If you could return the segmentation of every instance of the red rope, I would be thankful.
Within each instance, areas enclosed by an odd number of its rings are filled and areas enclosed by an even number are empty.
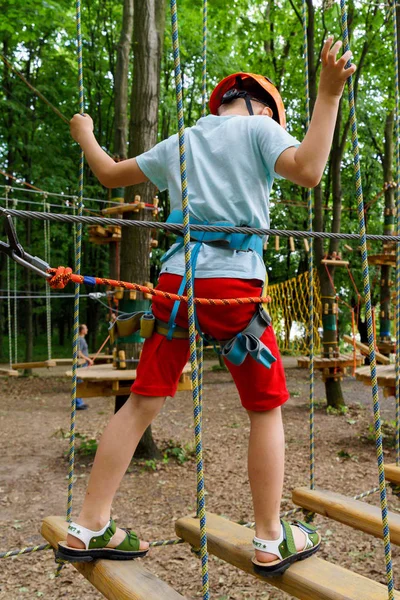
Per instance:
[[[113,287],[121,287],[128,290],[134,290],[175,301],[177,300],[187,302],[188,298],[185,296],[154,289],[143,285],[111,279],[94,277],[90,277],[91,280],[100,285],[105,285]],[[48,273],[53,274],[52,278],[48,280],[49,285],[54,289],[62,289],[70,282],[82,284],[86,283],[85,276],[78,275],[73,273],[71,268],[66,268],[61,266],[56,269],[48,269]],[[270,296],[262,297],[225,298],[223,299],[216,299],[194,298],[194,304],[217,306],[237,305],[266,303],[271,301]]]

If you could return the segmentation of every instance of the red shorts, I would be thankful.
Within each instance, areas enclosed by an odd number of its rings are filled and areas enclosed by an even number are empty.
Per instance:
[[[226,360],[226,365],[231,373],[239,393],[243,407],[252,411],[265,411],[278,407],[288,400],[289,396],[287,389],[283,367],[273,328],[268,326],[261,339],[276,358],[270,369],[266,368],[249,356],[238,367]],[[175,338],[169,340],[163,335],[154,333],[151,338],[146,339],[137,370],[137,377],[130,391],[147,396],[175,396],[180,375],[189,358],[189,340]],[[197,305],[196,309],[198,321],[202,331],[218,340],[228,340],[246,328],[256,309],[255,304],[237,306],[209,306]],[[231,298],[261,295],[261,288],[258,280],[222,279],[195,279],[195,296],[206,298]],[[168,323],[173,302],[158,296],[153,299],[153,312],[156,318]],[[172,274],[162,274],[157,289],[177,293],[182,277]],[[178,326],[188,328],[187,303],[181,302],[177,315],[176,322]]]

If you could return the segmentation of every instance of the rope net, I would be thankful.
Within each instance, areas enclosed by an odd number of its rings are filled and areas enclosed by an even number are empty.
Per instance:
[[[271,316],[280,351],[286,351],[304,353],[308,354],[310,346],[307,332],[310,315],[309,299],[310,295],[310,281],[308,271],[282,283],[269,286],[268,291],[271,300],[267,308]],[[322,312],[319,280],[316,272],[314,269],[314,301],[315,311],[313,323],[314,341],[314,350],[318,353],[321,349],[320,335],[317,330],[322,327],[321,316]]]

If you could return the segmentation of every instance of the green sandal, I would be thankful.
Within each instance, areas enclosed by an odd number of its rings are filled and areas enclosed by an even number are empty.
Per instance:
[[[253,541],[253,545],[255,549],[262,552],[274,554],[278,556],[278,560],[266,563],[261,562],[253,558],[254,571],[258,574],[267,577],[282,575],[290,565],[297,561],[304,560],[319,550],[321,541],[321,537],[314,526],[308,524],[301,521],[294,521],[294,523],[305,535],[306,541],[303,550],[299,551],[296,550],[293,534],[290,524],[281,519],[281,536],[276,540],[265,540],[255,537]]]
[[[111,519],[104,528],[98,531],[92,531],[75,523],[71,522],[68,527],[68,533],[77,538],[85,544],[85,549],[72,548],[61,542],[58,545],[58,549],[56,553],[56,557],[70,562],[90,562],[98,559],[121,560],[132,560],[136,558],[145,556],[149,550],[140,550],[140,541],[135,532],[131,531],[125,530],[127,534],[124,540],[115,548],[106,547],[116,532],[116,523]]]

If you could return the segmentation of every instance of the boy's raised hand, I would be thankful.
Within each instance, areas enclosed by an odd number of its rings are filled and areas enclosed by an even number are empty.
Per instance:
[[[356,67],[353,63],[346,69],[346,65],[353,55],[350,50],[346,52],[337,60],[337,54],[342,46],[342,42],[338,41],[333,44],[333,36],[329,36],[325,42],[321,54],[321,60],[322,66],[319,87],[319,95],[330,97],[341,97],[343,92],[344,87],[346,80],[356,71]]]
[[[93,121],[91,117],[87,114],[75,114],[70,121],[70,131],[71,135],[76,142],[80,144],[85,136],[90,135],[93,131]]]

